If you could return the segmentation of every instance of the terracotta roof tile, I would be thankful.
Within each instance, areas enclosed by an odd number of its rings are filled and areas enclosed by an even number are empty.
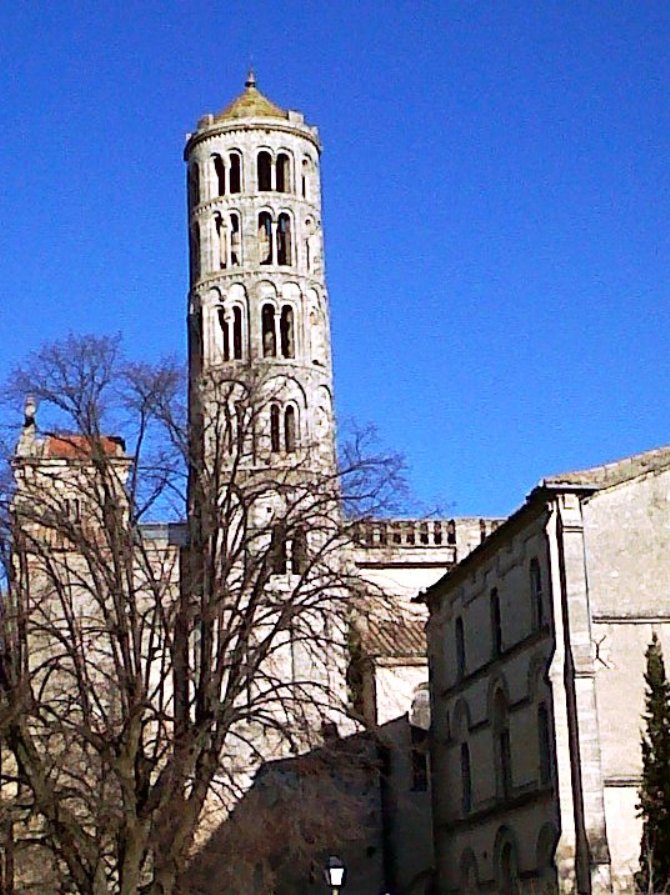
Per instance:
[[[92,455],[96,443],[91,438],[80,435],[61,434],[47,436],[44,443],[44,456],[59,459],[81,459]],[[116,436],[101,436],[97,442],[106,456],[123,456],[125,452],[125,445],[122,439]]]
[[[361,637],[363,650],[368,656],[383,657],[422,657],[426,655],[426,639],[423,620],[419,619],[404,620],[400,622],[394,621],[379,621],[372,618],[368,624],[367,630],[363,631]]]

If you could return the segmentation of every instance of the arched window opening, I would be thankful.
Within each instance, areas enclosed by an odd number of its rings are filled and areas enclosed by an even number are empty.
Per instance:
[[[539,761],[539,775],[541,784],[546,785],[551,782],[552,770],[552,751],[549,713],[546,705],[543,703],[538,706],[538,739]]]
[[[281,153],[277,156],[276,167],[276,189],[280,192],[290,192],[290,163],[289,156],[285,153]]]
[[[518,872],[516,856],[513,845],[509,842],[506,842],[501,849],[500,858],[500,886],[501,895],[517,895],[518,891]]]
[[[225,269],[227,265],[227,233],[225,224],[220,215],[215,215],[215,222],[217,250],[216,252],[217,258],[217,269]]]
[[[284,305],[281,310],[280,327],[281,355],[286,358],[292,358],[295,356],[294,333],[294,315],[293,308],[289,305]]]
[[[197,163],[192,163],[189,169],[188,179],[189,189],[189,202],[192,209],[200,202],[200,173]]]
[[[271,190],[271,170],[272,164],[270,154],[266,151],[260,151],[257,157],[257,167],[258,191],[267,191]]]
[[[426,792],[428,788],[428,763],[427,740],[427,732],[421,728],[410,724],[411,752],[411,768],[412,774],[411,789],[415,792]]]
[[[291,265],[292,261],[291,221],[288,214],[282,212],[278,219],[278,265]]]
[[[272,222],[271,215],[267,212],[260,212],[258,219],[258,251],[259,263],[262,265],[268,265],[272,263]]]
[[[301,176],[301,194],[303,198],[308,199],[308,185],[309,163],[307,159],[303,159],[302,163]]]
[[[307,568],[308,553],[307,548],[307,540],[306,533],[303,527],[299,526],[296,530],[293,539],[291,557],[291,571],[295,574],[304,574]]]
[[[459,616],[455,622],[456,665],[457,680],[461,680],[465,676],[466,660],[465,649],[464,626],[463,619]]]
[[[491,591],[490,598],[490,614],[491,626],[492,648],[492,657],[495,658],[501,655],[503,646],[502,633],[502,625],[500,601],[497,589],[495,588]]]
[[[530,562],[529,569],[530,586],[534,629],[539,630],[545,624],[545,618],[543,602],[542,581],[540,566],[537,558],[532,558]]]
[[[447,521],[447,544],[452,545],[456,545],[456,527],[455,520],[452,519]]]
[[[287,556],[285,528],[283,524],[276,524],[272,529],[271,533],[270,552],[269,556],[271,573],[282,575],[286,574],[287,562]]]
[[[285,451],[289,453],[295,452],[297,443],[297,433],[296,410],[291,404],[286,409],[284,416],[284,429]]]
[[[477,865],[475,857],[471,850],[467,849],[464,853],[461,859],[461,890],[464,895],[478,895],[479,891],[479,885]]]
[[[460,747],[461,787],[461,803],[462,813],[465,815],[469,814],[472,808],[472,791],[471,774],[470,753],[468,743],[462,743]]]
[[[191,233],[191,281],[194,282],[199,279],[201,267],[200,260],[200,229],[198,223],[194,223]]]
[[[281,426],[280,411],[279,404],[273,403],[270,409],[270,426],[271,448],[271,452],[279,452],[281,448],[281,441],[280,432]]]
[[[217,196],[225,196],[226,188],[225,166],[222,158],[218,155],[213,155],[213,165],[216,184]]]
[[[265,304],[262,309],[262,335],[263,357],[276,357],[275,313],[274,305],[269,304]]]
[[[220,306],[217,309],[219,324],[222,332],[223,352],[223,361],[229,361],[231,356],[230,353],[230,341],[228,325],[224,308]]]
[[[237,193],[241,193],[241,157],[239,153],[235,152],[231,152],[229,156],[230,167],[229,172],[229,190],[231,194]]]
[[[234,359],[238,360],[242,359],[242,347],[243,343],[242,338],[242,309],[236,306],[233,309],[233,355]]]
[[[235,213],[231,213],[229,218],[230,230],[231,256],[231,266],[239,266],[241,262],[240,241],[240,223],[239,216]]]

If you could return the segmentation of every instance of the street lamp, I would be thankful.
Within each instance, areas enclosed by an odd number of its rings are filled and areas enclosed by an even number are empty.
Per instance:
[[[330,886],[332,895],[339,895],[340,889],[344,886],[346,878],[346,868],[341,858],[331,855],[327,860],[324,869],[324,876],[326,883]]]

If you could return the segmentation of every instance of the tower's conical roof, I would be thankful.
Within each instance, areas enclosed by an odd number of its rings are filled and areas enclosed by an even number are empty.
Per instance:
[[[214,121],[223,121],[233,119],[265,117],[280,118],[288,118],[288,113],[263,95],[256,87],[256,81],[253,69],[250,69],[245,84],[245,90],[224,109],[214,116]]]

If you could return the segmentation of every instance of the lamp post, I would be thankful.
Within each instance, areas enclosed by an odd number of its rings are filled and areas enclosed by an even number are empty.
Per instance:
[[[341,858],[331,855],[327,860],[324,869],[324,876],[326,883],[331,887],[331,895],[339,895],[340,890],[344,886],[346,878],[346,868]]]

